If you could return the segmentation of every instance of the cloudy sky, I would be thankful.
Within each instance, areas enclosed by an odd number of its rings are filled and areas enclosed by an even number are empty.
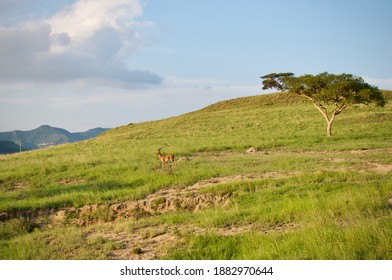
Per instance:
[[[297,75],[318,73],[326,71],[338,74],[345,72],[364,77],[366,81],[384,89],[392,89],[392,0],[333,0],[325,1],[303,0],[294,1],[288,0],[267,1],[261,0],[109,0],[0,0],[0,131],[29,130],[45,124],[64,128],[71,131],[81,131],[96,127],[114,127],[125,124],[165,118],[198,109],[217,101],[237,97],[262,94],[260,76],[272,72],[293,72]]]

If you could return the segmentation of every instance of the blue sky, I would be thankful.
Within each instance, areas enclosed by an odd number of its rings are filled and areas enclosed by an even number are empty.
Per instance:
[[[99,126],[110,127],[173,116],[198,109],[217,101],[238,97],[262,94],[260,76],[273,72],[293,72],[297,75],[318,73],[326,71],[337,74],[345,72],[361,76],[368,82],[382,89],[392,89],[392,16],[392,2],[388,0],[353,1],[349,0],[311,1],[216,0],[212,1],[143,0],[0,0],[0,131],[33,129],[44,123],[74,131],[80,131]]]

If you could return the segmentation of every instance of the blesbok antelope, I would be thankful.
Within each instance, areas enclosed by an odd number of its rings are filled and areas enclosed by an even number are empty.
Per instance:
[[[175,166],[174,155],[162,155],[160,151],[162,150],[160,149],[162,148],[158,149],[156,154],[159,158],[161,160],[162,166],[162,170],[164,167],[164,163],[168,161],[171,161],[173,166]]]

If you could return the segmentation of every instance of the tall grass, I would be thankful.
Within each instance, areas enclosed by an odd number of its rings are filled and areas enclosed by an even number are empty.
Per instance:
[[[392,259],[392,253],[390,249],[392,229],[391,224],[392,220],[389,218],[381,221],[369,221],[365,224],[344,228],[334,225],[300,229],[292,232],[267,234],[254,232],[251,232],[229,236],[223,236],[212,232],[207,234],[190,237],[188,243],[188,247],[184,250],[178,250],[171,254],[169,258],[178,259],[205,260],[218,259],[298,259],[302,260],[311,259],[328,259],[332,260],[357,259],[376,259]],[[377,233],[370,236],[369,231]]]

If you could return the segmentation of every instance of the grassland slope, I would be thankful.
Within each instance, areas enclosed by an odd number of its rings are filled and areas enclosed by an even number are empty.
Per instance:
[[[297,97],[278,93],[223,101],[195,112],[158,121],[127,125],[107,131],[95,139],[12,155],[0,156],[0,259],[154,259],[159,258],[182,259],[392,259],[392,210],[388,202],[392,195],[392,112],[390,103],[382,108],[359,106],[350,108],[337,117],[331,140],[324,136],[325,122],[312,105]],[[163,170],[156,154],[157,148],[163,148],[162,153],[173,153],[178,161],[175,168],[167,164]],[[259,152],[248,154],[244,151],[251,146],[256,147]],[[390,101],[392,94],[386,90],[385,95]]]

